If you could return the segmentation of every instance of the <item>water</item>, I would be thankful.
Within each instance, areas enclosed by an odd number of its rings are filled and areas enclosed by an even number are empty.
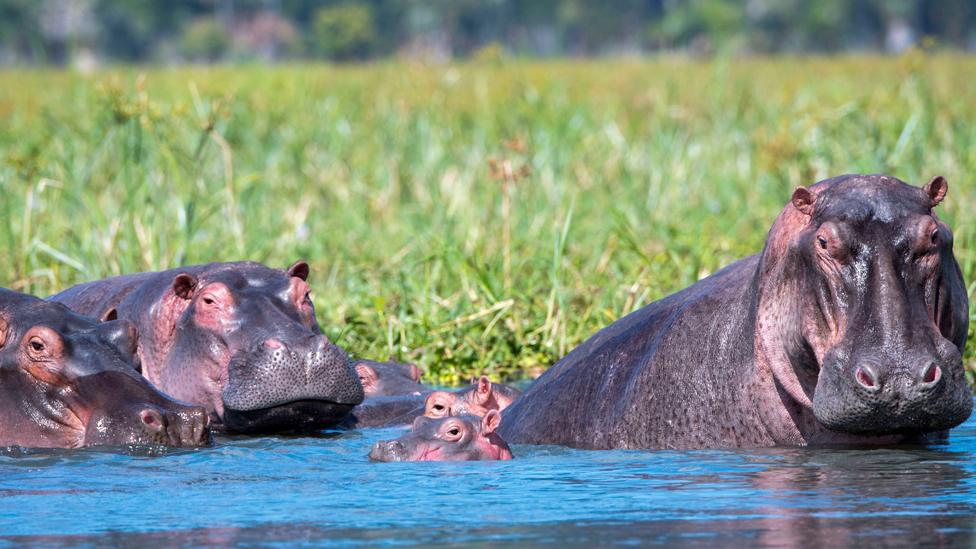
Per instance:
[[[90,451],[11,452],[0,456],[0,547],[27,544],[50,546],[187,546],[191,545],[312,546],[397,546],[447,544],[489,545],[515,542],[569,546],[653,543],[696,546],[745,545],[783,546],[910,545],[924,544],[973,546],[976,511],[976,419],[954,430],[948,445],[875,449],[779,449],[736,451],[584,451],[555,447],[514,446],[515,460],[507,462],[423,463],[370,463],[365,457],[374,441],[398,435],[398,429],[371,430],[297,438],[219,438],[214,448],[149,456]]]

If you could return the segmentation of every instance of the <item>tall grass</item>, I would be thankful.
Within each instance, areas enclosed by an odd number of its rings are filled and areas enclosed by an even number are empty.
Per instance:
[[[976,59],[914,53],[901,58],[784,59],[701,62],[672,60],[472,64],[432,67],[401,63],[353,67],[307,66],[105,70],[92,75],[26,70],[0,73],[0,215],[0,284],[42,296],[92,278],[192,263],[247,258],[282,267],[301,257],[312,262],[311,282],[321,323],[329,335],[357,356],[417,361],[432,381],[452,384],[482,371],[507,379],[541,371],[588,336],[621,316],[762,248],[767,228],[795,186],[846,172],[887,172],[920,185],[934,174],[946,174],[952,190],[940,213],[955,229],[955,251],[968,281],[976,265],[973,174],[976,166]]]

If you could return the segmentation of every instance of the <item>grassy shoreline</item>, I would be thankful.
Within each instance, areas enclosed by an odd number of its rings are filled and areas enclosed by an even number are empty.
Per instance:
[[[507,380],[540,372],[602,326],[762,248],[767,229],[795,186],[847,172],[886,172],[919,185],[937,173],[948,177],[951,192],[939,212],[955,231],[955,252],[968,282],[976,265],[973,173],[976,161],[975,57],[914,53],[901,57],[773,58],[703,62],[677,59],[527,62],[434,66],[388,63],[354,66],[291,65],[275,67],[108,68],[89,75],[31,69],[0,72],[0,185],[4,190],[0,243],[0,284],[43,296],[86,279],[190,263],[247,258],[283,267],[300,257],[310,259],[317,312],[325,331],[354,355],[416,361],[432,383],[455,384],[483,371]],[[971,342],[966,353],[967,368],[976,367]]]

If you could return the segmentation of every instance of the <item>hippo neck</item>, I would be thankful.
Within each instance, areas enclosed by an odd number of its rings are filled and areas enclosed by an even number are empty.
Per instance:
[[[806,328],[812,322],[809,302],[802,297],[809,291],[807,280],[802,274],[803,267],[795,255],[789,253],[789,245],[782,246],[771,236],[758,262],[754,280],[754,301],[752,305],[755,324],[753,332],[756,366],[763,402],[783,402],[784,406],[776,406],[773,413],[763,414],[770,435],[780,444],[803,444],[823,429],[812,414],[812,399],[820,364],[807,339]]]

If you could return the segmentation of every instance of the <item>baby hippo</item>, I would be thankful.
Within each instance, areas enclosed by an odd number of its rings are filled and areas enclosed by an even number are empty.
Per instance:
[[[483,418],[472,415],[451,416],[439,418],[418,417],[414,422],[411,430],[401,437],[394,440],[377,442],[369,454],[370,460],[387,462],[400,461],[451,461],[506,460],[512,459],[512,454],[507,444],[496,432],[501,422],[501,414],[496,410],[491,410]]]
[[[481,376],[476,384],[467,389],[453,392],[443,391],[434,391],[426,397],[424,408],[424,415],[433,418],[470,414],[478,416],[484,416],[491,410],[501,411],[508,407],[520,394],[519,390],[504,384],[493,385],[487,376]]]
[[[355,362],[355,370],[363,387],[365,398],[390,396],[411,395],[418,395],[429,390],[420,383],[421,372],[415,364],[407,364],[390,361],[382,362],[361,359]]]

